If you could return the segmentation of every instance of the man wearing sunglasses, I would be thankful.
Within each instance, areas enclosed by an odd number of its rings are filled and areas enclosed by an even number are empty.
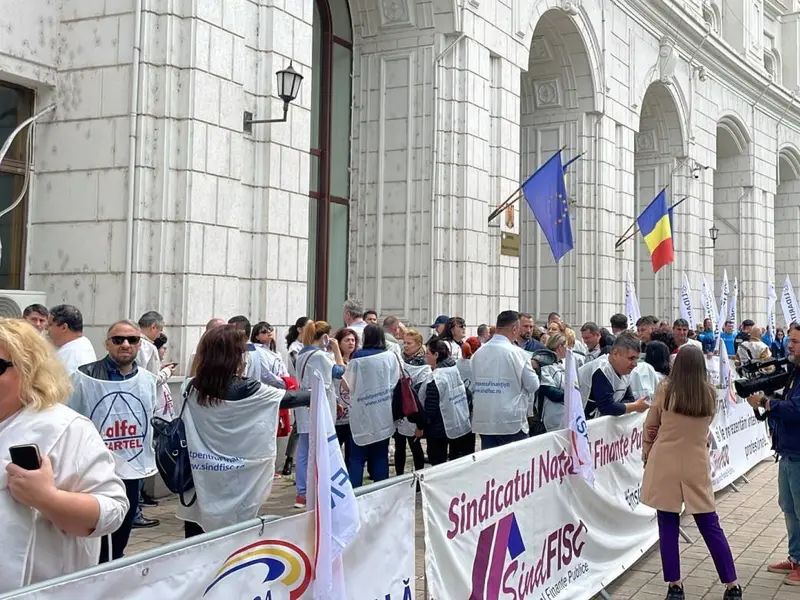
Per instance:
[[[73,392],[68,403],[70,407],[91,420],[114,456],[116,473],[123,481],[130,507],[120,528],[111,535],[111,548],[109,553],[107,538],[102,539],[100,562],[121,558],[127,545],[139,503],[140,481],[156,473],[150,423],[157,396],[155,375],[137,365],[136,360],[142,341],[142,332],[136,323],[125,320],[114,324],[108,329],[105,345],[108,354],[103,359],[81,366],[72,374]]]

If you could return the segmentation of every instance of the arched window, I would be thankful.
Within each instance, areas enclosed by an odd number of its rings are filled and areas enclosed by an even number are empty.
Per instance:
[[[2,243],[2,253],[0,257],[0,289],[22,289],[24,272],[28,194],[26,194],[21,204],[0,219],[0,243]],[[0,166],[0,210],[5,209],[13,203],[24,188],[25,165],[28,159],[27,152],[28,129],[16,137]],[[19,123],[30,117],[33,104],[33,92],[0,81],[0,148]]]
[[[350,178],[350,153],[352,78],[352,27],[347,0],[315,0],[313,34],[313,55],[311,126],[311,160],[309,222],[308,314],[317,319],[333,318],[341,308],[347,293]]]

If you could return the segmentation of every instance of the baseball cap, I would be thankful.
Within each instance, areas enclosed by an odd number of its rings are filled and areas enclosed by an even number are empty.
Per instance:
[[[450,318],[446,315],[439,315],[435,320],[433,324],[429,327],[432,329],[438,327],[439,325],[443,325],[446,324],[449,319]]]

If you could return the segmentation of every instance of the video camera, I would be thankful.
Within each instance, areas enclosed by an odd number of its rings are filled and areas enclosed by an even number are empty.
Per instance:
[[[737,395],[743,399],[755,393],[762,392],[767,396],[785,387],[790,377],[792,370],[789,366],[790,364],[787,358],[755,361],[742,366],[740,370],[744,377],[733,382]],[[770,372],[764,372],[771,368],[775,369]]]

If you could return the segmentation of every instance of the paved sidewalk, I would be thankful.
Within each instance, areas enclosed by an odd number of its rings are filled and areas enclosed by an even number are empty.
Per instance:
[[[744,590],[744,597],[749,600],[800,600],[800,588],[782,585],[783,576],[767,573],[766,564],[785,558],[787,554],[787,543],[784,517],[777,504],[777,464],[770,458],[757,466],[747,475],[750,483],[738,482],[739,493],[727,489],[717,494],[718,513],[732,549],[740,582]],[[683,528],[692,539],[694,544],[681,543],[681,561],[686,595],[688,599],[721,600],[724,590],[718,579],[713,563],[692,518],[687,516],[683,521]],[[664,600],[666,588],[661,571],[660,557],[656,547],[610,586],[607,590],[614,600]]]
[[[738,574],[747,600],[800,600],[800,589],[782,585],[782,577],[766,572],[766,564],[786,556],[786,532],[783,516],[777,505],[777,465],[770,459],[759,464],[748,476],[750,483],[741,483],[739,493],[727,490],[717,495],[719,513],[735,557]],[[707,550],[690,516],[684,520],[684,529],[694,541],[692,545],[681,542],[682,562],[687,598],[721,600],[723,592]],[[660,559],[657,550],[648,553],[607,589],[613,600],[659,600],[664,598],[666,590],[661,575]],[[145,515],[161,519],[161,525],[155,528],[134,530],[128,550],[129,555],[183,539],[183,525],[175,516],[177,501],[169,498],[156,508],[145,508]],[[293,508],[295,490],[291,478],[284,477],[275,481],[272,494],[262,510],[262,514],[283,515],[297,514],[298,510]],[[416,599],[425,599],[422,509],[418,498],[416,531],[417,547]]]

